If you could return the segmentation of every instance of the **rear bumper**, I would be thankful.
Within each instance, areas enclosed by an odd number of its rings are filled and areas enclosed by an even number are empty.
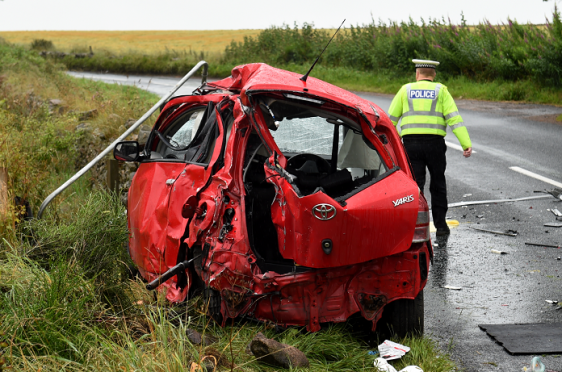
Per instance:
[[[373,322],[373,329],[380,318],[385,305],[398,299],[414,299],[426,285],[431,255],[431,247],[429,242],[412,244],[409,250],[398,254],[355,265],[337,268],[313,270],[301,273],[280,275],[270,272],[254,278],[251,298],[241,302],[241,293],[234,289],[221,291],[223,316],[231,317],[246,313],[262,320],[272,321],[280,325],[288,325],[306,326],[309,331],[318,331],[322,322],[344,322],[353,314],[360,312],[365,319]]]

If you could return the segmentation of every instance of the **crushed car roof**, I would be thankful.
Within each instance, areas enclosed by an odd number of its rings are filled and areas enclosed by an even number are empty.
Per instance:
[[[264,63],[254,63],[235,67],[232,71],[232,75],[227,78],[208,84],[210,86],[231,91],[240,91],[241,96],[245,96],[246,92],[259,91],[291,91],[302,92],[309,95],[323,97],[330,100],[335,101],[350,107],[357,107],[365,113],[372,115],[380,115],[386,117],[383,110],[378,106],[350,92],[333,85],[312,77],[310,77],[305,81],[299,80],[303,75],[272,67]],[[373,112],[374,107],[378,112]]]

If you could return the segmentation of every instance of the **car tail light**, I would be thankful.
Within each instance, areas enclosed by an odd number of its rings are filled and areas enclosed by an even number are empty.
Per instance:
[[[418,213],[415,230],[412,243],[418,243],[430,240],[429,215],[429,209],[426,200],[420,193],[419,198],[419,206]]]

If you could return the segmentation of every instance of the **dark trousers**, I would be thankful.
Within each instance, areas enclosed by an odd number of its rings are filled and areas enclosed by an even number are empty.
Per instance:
[[[445,180],[446,158],[446,152],[447,148],[443,136],[429,135],[407,135],[403,137],[404,145],[412,166],[417,184],[423,194],[426,178],[426,167],[430,175],[430,189],[432,209],[432,213],[434,224],[437,229],[446,228],[447,226],[445,219],[448,208],[446,178]]]

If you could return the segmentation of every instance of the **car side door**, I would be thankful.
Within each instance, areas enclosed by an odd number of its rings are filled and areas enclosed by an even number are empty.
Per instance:
[[[222,133],[216,121],[208,120],[217,105],[225,96],[219,95],[186,97],[178,102],[176,107],[170,107],[171,112],[163,111],[150,136],[145,149],[147,159],[141,162],[129,189],[128,218],[130,237],[130,255],[145,278],[151,280],[176,264],[178,253],[188,220],[182,217],[181,209],[186,200],[204,186],[211,174],[215,159],[213,155],[221,143],[220,137]],[[182,296],[181,291],[173,290],[174,286],[169,286],[169,298],[173,300]]]

